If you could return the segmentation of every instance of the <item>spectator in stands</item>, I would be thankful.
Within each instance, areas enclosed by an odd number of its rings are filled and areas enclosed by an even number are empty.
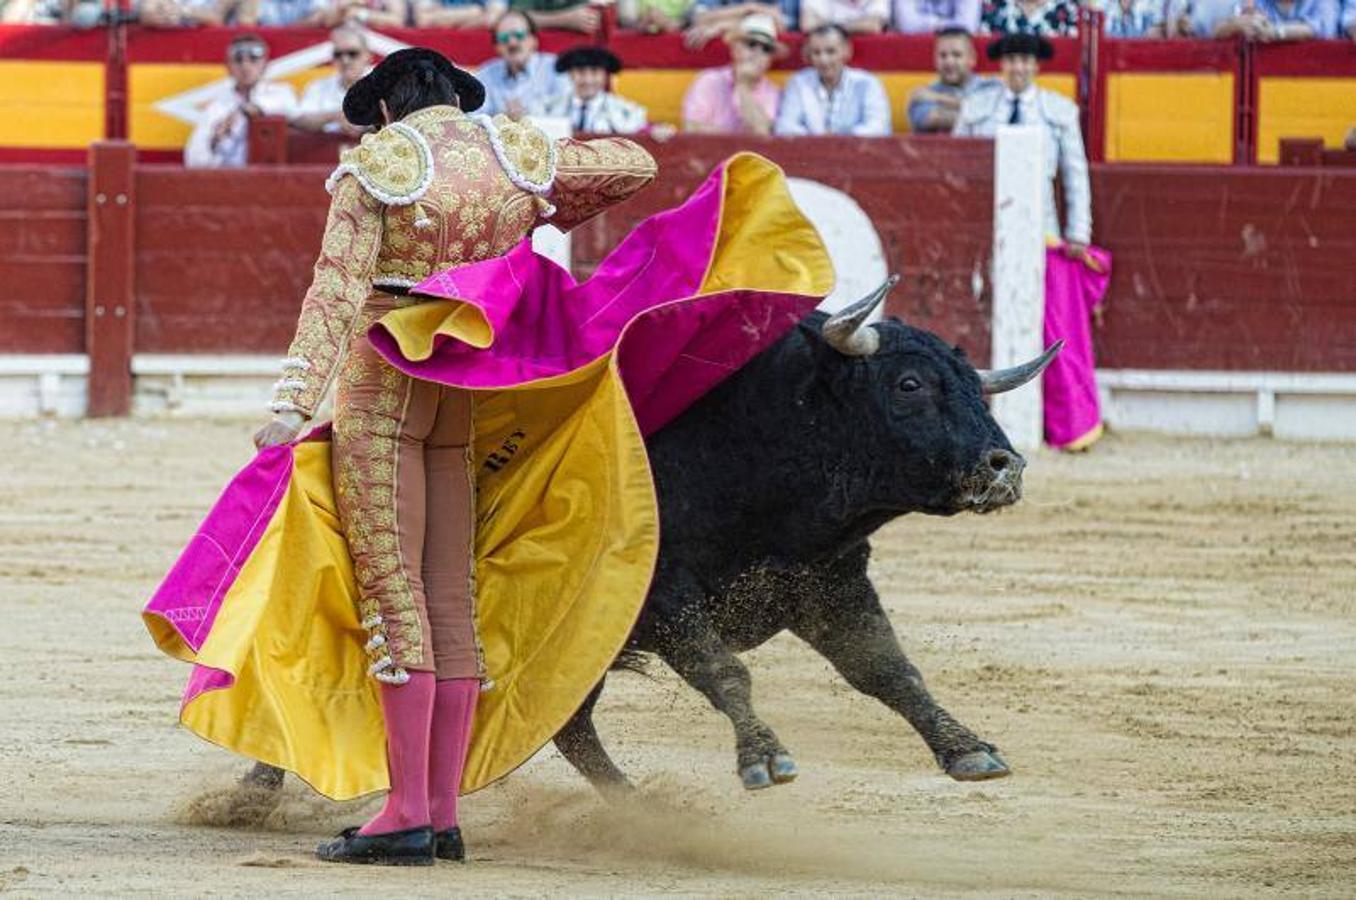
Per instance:
[[[601,23],[601,8],[612,0],[599,0],[595,3],[590,0],[510,0],[509,6],[512,10],[530,13],[539,27],[567,30],[593,34],[599,30]]]
[[[732,65],[702,71],[692,82],[683,99],[684,130],[699,133],[734,133],[771,134],[776,117],[780,91],[766,76],[774,58],[786,54],[786,47],[778,40],[776,20],[766,13],[753,13],[744,17],[726,37],[732,59]]]
[[[556,71],[567,74],[572,83],[571,93],[557,97],[547,111],[549,115],[568,117],[575,133],[606,134],[635,134],[647,127],[647,109],[607,90],[609,77],[621,71],[621,60],[607,48],[596,46],[573,47],[559,56],[555,64]]]
[[[263,115],[289,116],[295,111],[296,101],[291,85],[263,81],[268,59],[268,47],[258,35],[246,34],[233,38],[227,49],[226,64],[232,83],[229,93],[213,101],[206,107],[185,148],[184,161],[186,166],[204,168],[231,168],[244,166],[247,162],[249,122]]]
[[[974,93],[963,104],[954,133],[959,136],[993,137],[1001,124],[1036,125],[1044,131],[1046,145],[1045,223],[1047,235],[1058,238],[1062,233],[1070,256],[1083,256],[1091,239],[1091,200],[1088,166],[1082,140],[1078,106],[1061,95],[1038,87],[1035,83],[1039,62],[1053,57],[1053,46],[1044,37],[1028,34],[1008,34],[988,46],[989,57],[1000,61],[1001,87]],[[1054,198],[1053,179],[1061,176],[1065,202],[1067,226],[1061,231]]]
[[[694,0],[620,0],[618,7],[618,20],[621,27],[651,34],[678,32],[689,25]]]
[[[804,32],[809,33],[824,25],[837,25],[846,33],[856,33],[873,34],[885,31],[889,23],[890,10],[888,0],[801,0],[799,26]]]
[[[938,80],[930,85],[917,89],[911,94],[907,109],[907,117],[912,131],[916,133],[952,133],[964,100],[978,90],[997,87],[998,83],[993,79],[974,75],[976,55],[971,35],[962,28],[950,27],[937,32],[934,45],[934,59]]]
[[[527,115],[541,115],[563,95],[568,95],[571,90],[569,79],[555,70],[556,57],[552,54],[538,52],[537,23],[532,15],[518,10],[510,10],[500,16],[494,25],[493,40],[499,58],[484,65],[477,74],[486,89],[486,98],[482,110],[486,115],[507,114],[515,119]]]
[[[139,10],[138,19],[141,24],[156,27],[222,26],[231,7],[221,0],[142,0]]]
[[[1021,33],[1051,36],[1072,36],[1077,33],[1079,12],[1079,0],[983,0],[980,21],[980,31],[1001,34]]]
[[[227,18],[234,12],[235,19],[240,25],[271,27],[283,26],[310,27],[322,25],[328,13],[328,3],[324,0],[224,0]]]
[[[501,0],[414,0],[413,19],[416,28],[488,28],[504,14],[507,5]]]
[[[1222,14],[1219,6],[1198,1],[1199,10],[1192,16],[1199,36],[1226,39],[1241,37],[1249,41],[1269,42],[1313,39],[1322,33],[1322,0],[1240,0]]]
[[[1345,6],[1341,13],[1339,31],[1337,36],[1340,37],[1346,36],[1356,41],[1356,0],[1346,0]]]
[[[1144,38],[1165,36],[1164,22],[1165,6],[1161,0],[1109,0],[1104,7],[1105,16],[1103,30],[1108,37],[1123,38]]]
[[[342,132],[355,136],[366,130],[349,124],[342,114],[342,103],[347,90],[370,70],[372,59],[365,33],[355,25],[346,23],[334,29],[330,35],[333,52],[334,74],[315,80],[308,85],[292,122],[293,126],[308,131]]]
[[[848,66],[852,53],[851,39],[843,26],[825,23],[809,33],[803,48],[804,57],[811,67],[800,71],[790,78],[784,89],[774,128],[777,135],[824,135],[887,136],[892,130],[889,99],[880,80],[870,73]]]
[[[404,28],[409,22],[409,12],[407,0],[339,0],[330,3],[322,0],[318,16],[309,24],[331,27],[347,22],[378,28]]]
[[[0,24],[59,24],[69,19],[73,3],[68,0],[0,0]]]
[[[981,0],[894,0],[894,29],[904,33],[936,33],[943,30],[962,30],[968,33],[975,33],[979,28]]]
[[[778,0],[774,2],[750,2],[746,0],[695,0],[692,12],[692,25],[685,34],[685,42],[691,48],[699,48],[715,38],[726,35],[746,17],[753,14],[771,16],[781,30],[791,31],[799,28],[799,0]]]

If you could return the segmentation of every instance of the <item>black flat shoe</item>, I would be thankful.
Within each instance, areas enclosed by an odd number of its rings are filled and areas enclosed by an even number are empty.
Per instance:
[[[465,848],[459,827],[454,827],[436,833],[436,855],[438,859],[460,862],[465,862]]]
[[[390,833],[367,835],[360,834],[358,827],[347,828],[336,837],[318,846],[315,854],[323,861],[392,866],[430,866],[434,864],[435,838],[430,825]]]

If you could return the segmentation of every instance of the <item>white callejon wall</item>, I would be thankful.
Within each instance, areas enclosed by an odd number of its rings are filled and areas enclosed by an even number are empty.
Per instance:
[[[991,367],[1006,368],[1035,357],[1041,352],[1044,309],[1045,245],[1043,218],[1044,143],[1039,129],[1032,126],[1001,126],[996,134],[994,158],[995,164],[992,276],[992,324]],[[1036,448],[1043,439],[1042,397],[1038,380],[1021,389],[992,397],[993,415],[1018,450]]]
[[[819,232],[829,253],[836,275],[835,290],[817,308],[830,313],[839,311],[877,288],[889,275],[883,247],[874,224],[853,198],[841,191],[813,180],[788,177],[787,182],[794,201]],[[869,321],[877,321],[883,313],[883,306],[875,311]]]

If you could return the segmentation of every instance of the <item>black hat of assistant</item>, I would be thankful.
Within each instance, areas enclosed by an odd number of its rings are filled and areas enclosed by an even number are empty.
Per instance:
[[[598,46],[576,46],[562,53],[555,62],[555,70],[562,73],[579,68],[602,68],[612,75],[620,72],[622,68],[621,60],[608,49]]]
[[[346,92],[343,103],[343,115],[350,123],[360,126],[376,125],[383,122],[379,102],[385,98],[399,81],[411,72],[430,71],[443,75],[451,82],[457,95],[460,108],[467,113],[478,109],[484,102],[485,90],[481,82],[469,73],[459,68],[441,54],[427,48],[404,48],[388,55],[370,72],[358,81]]]
[[[1051,42],[1042,36],[1028,33],[1009,33],[988,44],[986,53],[989,60],[996,60],[1006,56],[1019,55],[1033,56],[1039,60],[1048,60],[1054,56],[1054,48]]]

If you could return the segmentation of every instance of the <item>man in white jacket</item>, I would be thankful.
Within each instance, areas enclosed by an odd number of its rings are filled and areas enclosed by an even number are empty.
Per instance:
[[[1037,87],[1034,80],[1041,61],[1053,57],[1053,45],[1041,36],[1017,33],[1007,35],[989,44],[988,57],[1000,60],[1001,80],[965,99],[953,133],[958,136],[993,137],[1001,124],[1039,125],[1045,137],[1045,229],[1048,237],[1059,238],[1062,234],[1070,256],[1082,256],[1091,240],[1091,196],[1088,165],[1081,133],[1078,108],[1072,101],[1057,93]],[[1066,226],[1061,230],[1054,197],[1053,180],[1061,177],[1064,191]]]
[[[232,83],[230,91],[214,100],[206,107],[185,148],[184,159],[185,166],[200,168],[235,168],[247,165],[249,121],[264,115],[290,116],[295,112],[296,98],[291,85],[262,81],[268,60],[268,49],[262,38],[248,33],[233,39],[227,49],[226,64]]]
[[[568,117],[574,133],[605,134],[635,134],[647,128],[647,111],[645,107],[612,93],[608,88],[609,79],[621,71],[621,60],[608,49],[600,46],[579,46],[562,53],[555,62],[556,71],[567,74],[571,81],[571,91],[554,99],[547,109],[548,115]]]

